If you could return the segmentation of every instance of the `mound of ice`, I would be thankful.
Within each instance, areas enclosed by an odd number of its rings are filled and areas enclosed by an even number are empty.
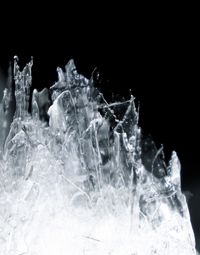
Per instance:
[[[78,73],[72,59],[66,66],[66,72],[58,68],[58,80],[50,89],[53,104],[48,108],[49,120],[49,126],[41,121],[41,114],[48,99],[48,90],[40,92],[34,90],[31,97],[30,89],[32,78],[31,73],[32,59],[21,72],[15,57],[14,71],[16,110],[8,136],[4,133],[12,93],[5,91],[0,108],[2,132],[1,139],[0,180],[0,255],[92,255],[96,254],[115,255],[138,255],[163,254],[183,255],[196,254],[194,237],[187,205],[185,197],[181,191],[180,174],[180,162],[174,151],[167,167],[164,159],[163,148],[157,149],[154,143],[150,137],[144,137],[138,124],[138,113],[132,96],[127,102],[107,103],[103,96],[94,86],[93,77],[89,80]],[[29,113],[29,102],[31,102],[31,113]],[[120,117],[123,112],[123,118]]]

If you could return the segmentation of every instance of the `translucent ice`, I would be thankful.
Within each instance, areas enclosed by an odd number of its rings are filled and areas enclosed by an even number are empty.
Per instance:
[[[14,73],[16,108],[14,118],[7,135],[3,134],[5,140],[1,144],[0,175],[0,255],[82,255],[106,254],[121,255],[181,254],[185,255],[196,254],[194,237],[186,200],[181,190],[180,173],[180,162],[174,151],[168,166],[165,162],[163,148],[157,149],[151,137],[144,137],[138,122],[139,116],[135,104],[133,95],[127,102],[118,102],[109,104],[101,93],[94,87],[93,78],[89,80],[78,73],[73,60],[69,61],[65,68],[65,73],[61,68],[57,68],[58,80],[50,89],[52,104],[49,108],[48,90],[30,92],[32,78],[31,74],[32,60],[20,72],[17,57],[14,59]],[[6,89],[0,107],[1,127],[6,120],[8,92]],[[47,111],[49,116],[48,125],[42,120]],[[31,113],[29,113],[29,104],[31,104]]]

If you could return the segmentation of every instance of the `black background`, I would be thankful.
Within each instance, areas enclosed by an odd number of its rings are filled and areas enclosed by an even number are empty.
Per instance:
[[[94,68],[98,66],[102,79],[101,89],[109,100],[112,91],[119,98],[128,97],[130,88],[140,105],[140,124],[145,131],[151,133],[157,145],[164,144],[165,151],[167,160],[172,150],[176,150],[182,165],[182,184],[183,190],[189,190],[194,194],[189,203],[191,216],[198,246],[200,237],[200,190],[199,147],[199,94],[198,90],[199,84],[199,29],[194,7],[182,6],[168,8],[163,6],[158,10],[159,6],[144,6],[139,9],[129,6],[114,6],[110,8],[99,4],[83,9],[79,5],[79,12],[76,5],[70,8],[65,2],[65,5],[53,5],[54,10],[49,12],[50,6],[34,8],[30,5],[29,10],[23,11],[23,5],[20,11],[8,8],[4,9],[6,16],[1,22],[0,67],[6,75],[9,60],[12,60],[14,55],[18,55],[22,65],[29,61],[30,56],[34,56],[33,79],[33,86],[39,89],[51,86],[57,79],[56,66],[63,67],[70,58],[74,58],[78,71],[89,78]]]

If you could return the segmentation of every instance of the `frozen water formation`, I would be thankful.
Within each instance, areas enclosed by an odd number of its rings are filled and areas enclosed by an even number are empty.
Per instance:
[[[96,89],[93,77],[89,80],[78,73],[72,59],[65,67],[65,73],[61,68],[57,68],[58,80],[49,90],[45,89],[39,93],[36,89],[31,93],[32,76],[31,71],[33,59],[20,71],[17,56],[14,61],[13,76],[15,85],[13,94],[11,84],[6,88],[0,105],[1,133],[0,140],[1,144],[0,171],[0,255],[105,255],[150,255],[154,254],[165,255],[189,255],[196,254],[194,236],[190,220],[188,208],[185,197],[181,191],[180,174],[180,163],[176,152],[172,152],[171,159],[167,165],[164,160],[163,148],[157,149],[155,144],[150,137],[144,137],[138,124],[139,115],[132,95],[128,101],[123,102],[107,103],[103,95]],[[16,101],[15,114],[9,128],[9,105],[13,96]],[[41,113],[49,103],[48,111],[49,119],[48,124],[41,120]],[[52,103],[48,102],[48,94],[50,94]]]

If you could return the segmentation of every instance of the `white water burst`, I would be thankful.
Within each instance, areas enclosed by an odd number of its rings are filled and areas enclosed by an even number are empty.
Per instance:
[[[148,137],[144,137],[138,124],[138,113],[132,96],[127,102],[107,103],[103,96],[94,86],[93,77],[89,80],[78,74],[74,63],[71,59],[66,66],[66,72],[58,68],[58,81],[50,89],[51,96],[53,103],[48,109],[49,119],[49,125],[42,121],[42,114],[49,103],[48,98],[48,89],[41,92],[34,90],[32,97],[30,91],[32,78],[31,73],[32,59],[21,72],[15,57],[14,70],[16,109],[8,136],[5,135],[4,128],[8,126],[9,104],[11,100],[11,85],[5,94],[0,106],[2,136],[1,141],[0,176],[0,255],[93,255],[97,254],[114,255],[150,255],[154,254],[171,255],[188,255],[196,254],[194,236],[190,220],[188,208],[185,197],[181,191],[180,174],[180,162],[174,151],[167,167],[164,161],[163,154],[163,148],[157,149],[153,141]],[[31,100],[31,114],[27,111]]]

